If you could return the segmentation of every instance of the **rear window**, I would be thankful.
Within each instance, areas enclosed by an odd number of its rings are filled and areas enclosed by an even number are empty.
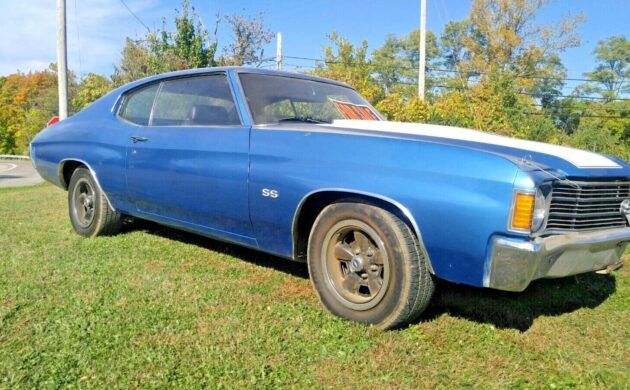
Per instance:
[[[152,126],[204,126],[241,125],[226,75],[219,74],[196,77],[192,77],[169,80],[164,82],[155,101],[151,123]]]
[[[335,84],[313,80],[275,75],[251,73],[241,73],[239,76],[251,113],[256,124],[273,124],[285,122],[300,122],[331,123],[336,120],[380,120],[381,118],[375,109],[353,89]]]
[[[123,118],[135,124],[146,126],[149,124],[151,110],[157,90],[158,90],[159,84],[154,84],[133,92],[126,98],[121,111],[119,115]]]

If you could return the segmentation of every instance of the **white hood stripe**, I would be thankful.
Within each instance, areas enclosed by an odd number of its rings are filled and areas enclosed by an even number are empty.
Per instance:
[[[545,154],[561,158],[579,168],[622,168],[619,164],[604,156],[594,153],[572,148],[537,142],[517,139],[495,135],[490,133],[454,127],[425,124],[381,121],[347,120],[335,120],[332,124],[321,126],[362,130],[415,135],[475,142],[513,148]]]

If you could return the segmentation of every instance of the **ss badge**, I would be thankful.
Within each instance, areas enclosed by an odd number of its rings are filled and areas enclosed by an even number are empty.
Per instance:
[[[263,197],[267,197],[274,198],[274,199],[279,197],[279,192],[276,190],[265,188],[263,188],[262,191],[262,195]]]

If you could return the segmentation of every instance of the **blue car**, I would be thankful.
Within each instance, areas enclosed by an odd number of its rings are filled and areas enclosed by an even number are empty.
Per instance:
[[[150,77],[116,89],[77,114],[41,131],[30,145],[30,155],[41,177],[68,191],[69,216],[76,233],[88,237],[117,233],[125,216],[144,219],[248,247],[296,261],[307,262],[312,283],[323,305],[338,316],[388,329],[417,320],[430,301],[437,278],[467,285],[522,292],[534,279],[560,277],[616,267],[630,237],[630,166],[618,159],[584,151],[452,127],[388,122],[352,88],[339,82],[306,75],[236,67],[189,70]]]

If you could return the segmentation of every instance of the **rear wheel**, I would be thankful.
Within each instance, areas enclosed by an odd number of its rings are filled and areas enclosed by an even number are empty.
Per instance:
[[[406,223],[390,212],[369,204],[344,201],[327,206],[316,219],[309,240],[308,263],[312,283],[323,305],[335,315],[359,322],[373,324],[383,329],[399,327],[417,319],[426,307],[434,291],[434,282],[429,272],[426,258],[416,237]]]
[[[75,231],[82,236],[89,237],[114,234],[118,232],[122,224],[122,219],[121,214],[117,212],[110,207],[104,194],[93,177],[91,173],[87,168],[79,167],[74,171],[69,184],[68,191],[68,198],[69,214],[72,225]]]

